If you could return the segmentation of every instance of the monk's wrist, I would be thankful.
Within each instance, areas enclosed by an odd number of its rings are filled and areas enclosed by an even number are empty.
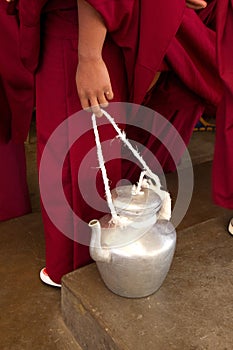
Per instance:
[[[87,53],[79,53],[78,55],[78,59],[81,64],[81,62],[86,63],[97,63],[101,61],[102,61],[102,56],[101,54]]]

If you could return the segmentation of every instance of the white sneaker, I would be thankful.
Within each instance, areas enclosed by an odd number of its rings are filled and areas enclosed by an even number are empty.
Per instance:
[[[233,234],[233,218],[232,218],[229,223],[228,227],[228,231],[232,236]]]
[[[56,287],[60,287],[61,289],[61,284],[58,284],[52,281],[49,276],[47,272],[46,267],[45,267],[41,269],[40,274],[40,278],[45,284]]]

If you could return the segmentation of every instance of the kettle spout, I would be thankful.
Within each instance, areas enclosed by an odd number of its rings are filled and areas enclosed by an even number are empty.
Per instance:
[[[111,254],[109,249],[107,248],[103,248],[101,245],[101,228],[100,224],[98,220],[94,219],[89,222],[89,227],[91,228],[92,232],[89,250],[90,250],[90,254],[93,260],[97,262],[110,262],[111,260]]]

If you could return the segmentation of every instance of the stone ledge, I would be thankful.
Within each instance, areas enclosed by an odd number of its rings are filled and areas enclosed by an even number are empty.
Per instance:
[[[232,256],[233,240],[226,232],[221,218],[216,218],[184,230],[178,233],[178,244],[171,269],[165,281],[160,290],[150,297],[139,299],[127,299],[115,295],[106,288],[100,277],[95,264],[92,264],[69,274],[63,278],[62,295],[62,312],[66,324],[83,349],[94,350],[140,350],[145,349],[166,350],[175,349],[179,350],[210,349],[220,350],[232,348],[233,338],[231,327],[233,312],[232,298],[233,272],[233,260]]]

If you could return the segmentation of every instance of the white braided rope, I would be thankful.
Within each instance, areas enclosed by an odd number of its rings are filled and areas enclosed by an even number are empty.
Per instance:
[[[92,121],[95,138],[97,149],[97,155],[101,171],[105,189],[106,197],[107,202],[112,216],[113,221],[117,221],[118,220],[118,216],[115,209],[113,202],[111,193],[109,185],[109,179],[108,179],[102,149],[97,126],[95,114],[93,112],[92,117]]]
[[[115,122],[113,118],[104,110],[102,110],[103,113],[110,122],[116,131],[119,137],[126,146],[130,149],[133,154],[139,161],[142,165],[144,169],[141,174],[136,190],[131,194],[136,194],[140,193],[142,187],[146,187],[150,183],[150,186],[154,188],[155,192],[159,194],[161,198],[163,203],[162,207],[160,211],[160,217],[167,220],[170,220],[171,214],[171,201],[170,196],[168,192],[161,189],[161,183],[159,177],[153,173],[146,163],[137,151],[126,138],[126,134],[123,132],[121,130]],[[124,225],[124,219],[118,216],[114,206],[110,189],[109,184],[109,179],[108,179],[100,140],[96,121],[96,117],[93,112],[92,119],[93,127],[97,149],[97,156],[99,161],[99,165],[101,170],[105,189],[106,197],[107,202],[112,216],[112,222],[116,224]],[[145,181],[144,176],[146,175],[153,180],[155,184]]]
[[[126,146],[130,149],[133,154],[139,161],[142,165],[144,170],[145,169],[146,170],[146,174],[152,179],[153,179],[156,185],[159,189],[161,187],[161,183],[159,177],[153,173],[144,160],[137,151],[126,138],[126,134],[123,132],[121,130],[115,122],[113,118],[104,110],[102,110],[103,113],[110,122],[116,131],[119,137]]]
[[[132,190],[132,195],[137,195],[144,192],[141,191],[142,187],[150,187],[146,184],[145,186],[145,181],[144,176],[146,175],[146,171],[142,171],[139,178],[138,185],[133,185]]]

